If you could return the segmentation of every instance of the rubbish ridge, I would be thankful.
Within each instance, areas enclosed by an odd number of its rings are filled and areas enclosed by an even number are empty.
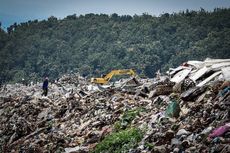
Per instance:
[[[97,145],[107,136],[116,131],[116,124],[120,122],[124,128],[134,127],[143,131],[143,137],[136,147],[130,148],[128,152],[230,152],[230,112],[229,108],[230,104],[230,59],[207,59],[204,61],[189,61],[176,68],[168,70],[168,75],[163,75],[158,72],[157,78],[138,79],[139,84],[134,83],[129,79],[124,79],[108,85],[100,86],[92,84],[88,80],[77,73],[65,75],[49,85],[49,92],[47,97],[41,96],[41,83],[33,84],[27,86],[22,84],[9,84],[5,85],[0,88],[0,140],[1,152],[89,152],[94,150]],[[123,115],[128,112],[131,114]]]

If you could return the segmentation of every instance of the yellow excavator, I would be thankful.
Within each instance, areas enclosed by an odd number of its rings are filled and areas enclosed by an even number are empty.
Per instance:
[[[114,75],[130,75],[134,77],[136,76],[136,72],[135,74],[134,70],[130,69],[125,69],[121,70],[113,70],[107,74],[100,78],[91,78],[91,83],[102,84],[107,84]]]

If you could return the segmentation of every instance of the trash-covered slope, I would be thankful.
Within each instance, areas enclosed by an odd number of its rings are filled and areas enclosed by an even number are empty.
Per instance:
[[[113,84],[105,86],[98,86],[91,84],[84,78],[76,74],[66,75],[49,85],[48,97],[41,97],[41,84],[25,86],[21,84],[7,85],[1,87],[0,98],[0,114],[1,118],[0,123],[1,152],[106,152],[112,148],[114,151],[137,152],[179,152],[183,151],[190,152],[230,152],[230,112],[229,107],[230,101],[229,60],[208,60],[204,61],[188,61],[177,68],[170,70],[168,76],[157,74],[156,78],[148,79],[138,79],[139,84],[135,84],[135,82],[130,79],[121,80]]]

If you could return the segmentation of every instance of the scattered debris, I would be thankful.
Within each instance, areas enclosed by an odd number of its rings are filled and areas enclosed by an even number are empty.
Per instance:
[[[7,84],[0,88],[0,140],[1,152],[84,152],[95,151],[108,148],[108,150],[119,148],[131,152],[225,152],[230,150],[230,124],[230,113],[229,109],[230,103],[230,79],[229,75],[230,59],[208,59],[204,61],[189,61],[178,67],[169,71],[169,76],[165,76],[158,72],[156,78],[138,79],[139,80],[125,79],[103,86],[92,84],[83,77],[78,74],[73,74],[65,75],[53,83],[50,83],[48,97],[41,96],[42,91],[41,87],[42,83],[32,84],[26,86],[22,84]],[[130,135],[130,129],[134,134]]]

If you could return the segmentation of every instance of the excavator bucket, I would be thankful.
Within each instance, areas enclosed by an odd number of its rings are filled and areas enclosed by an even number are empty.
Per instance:
[[[134,76],[132,79],[135,83],[135,84],[139,85],[140,83]]]

